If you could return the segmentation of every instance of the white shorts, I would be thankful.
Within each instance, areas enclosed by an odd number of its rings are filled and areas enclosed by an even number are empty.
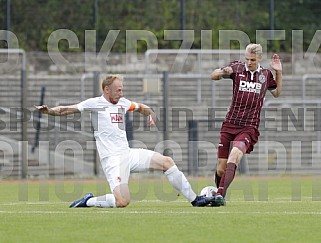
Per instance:
[[[105,175],[110,186],[111,192],[113,192],[115,188],[121,184],[128,184],[129,177],[131,172],[137,172],[148,171],[150,167],[150,163],[151,159],[155,152],[150,150],[144,149],[130,149],[128,153],[127,150],[124,154],[106,157],[101,160],[102,167]]]

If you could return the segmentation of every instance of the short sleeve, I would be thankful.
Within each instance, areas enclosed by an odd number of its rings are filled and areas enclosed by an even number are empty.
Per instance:
[[[130,108],[129,106],[128,112],[132,112],[138,110],[139,108],[139,104],[135,102],[131,102],[130,100],[131,104],[130,102]]]
[[[86,100],[85,100],[77,104],[77,107],[80,112],[82,112],[87,109],[94,108],[95,108],[95,103],[96,105],[95,98],[91,98]]]

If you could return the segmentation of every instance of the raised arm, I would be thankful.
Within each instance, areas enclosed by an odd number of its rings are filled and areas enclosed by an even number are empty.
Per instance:
[[[77,107],[77,105],[61,106],[54,107],[49,109],[47,105],[42,105],[40,106],[34,106],[38,111],[44,114],[46,114],[54,116],[63,116],[71,114],[78,113],[80,112]]]
[[[280,93],[281,95],[282,87],[282,65],[279,56],[276,54],[275,53],[272,57],[271,63],[270,64],[271,68],[275,71],[275,80],[277,84],[277,88],[271,92],[274,97],[279,97]]]

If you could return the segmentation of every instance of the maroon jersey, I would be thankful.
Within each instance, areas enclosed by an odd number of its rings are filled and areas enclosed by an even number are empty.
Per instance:
[[[228,65],[232,68],[233,72],[230,77],[233,81],[233,96],[231,105],[225,119],[225,122],[241,126],[250,126],[258,128],[260,120],[260,113],[262,108],[265,95],[267,90],[272,90],[276,89],[277,85],[274,79],[273,75],[271,71],[260,66],[256,71],[252,72],[247,68],[244,62],[235,61]]]

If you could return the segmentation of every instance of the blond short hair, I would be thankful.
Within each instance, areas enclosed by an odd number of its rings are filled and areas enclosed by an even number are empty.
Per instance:
[[[262,46],[260,44],[256,44],[252,43],[248,45],[247,44],[246,51],[248,53],[252,53],[258,55],[258,56],[262,56]]]
[[[114,81],[114,80],[118,79],[122,81],[123,81],[123,77],[121,75],[117,74],[112,74],[114,75],[109,75],[104,78],[101,83],[102,87],[102,89],[103,91],[105,87],[111,85]]]

